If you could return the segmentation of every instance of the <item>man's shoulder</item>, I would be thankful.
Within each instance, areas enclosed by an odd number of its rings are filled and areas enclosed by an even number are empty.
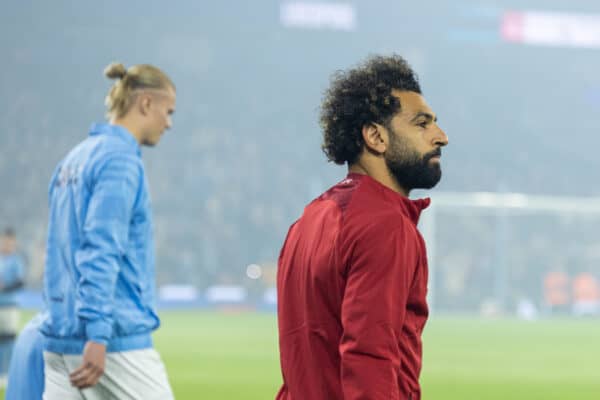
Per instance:
[[[125,172],[130,169],[133,170],[143,169],[143,163],[141,158],[138,154],[135,149],[123,142],[120,138],[109,135],[104,135],[96,137],[91,137],[82,143],[82,147],[80,151],[81,155],[86,158],[90,172],[96,172],[107,167],[114,165]]]
[[[82,141],[72,148],[59,165],[60,168],[73,168],[77,166],[93,166],[98,164],[102,164],[111,159],[122,159],[129,160],[135,164],[141,164],[141,160],[134,149],[129,146],[117,137],[109,135],[100,135],[98,136],[91,136]]]
[[[346,211],[350,205],[356,193],[361,190],[362,180],[358,177],[349,176],[331,187],[315,200],[314,202],[325,201],[329,201],[335,203],[342,211]]]
[[[140,158],[138,155],[137,150],[121,138],[113,135],[101,135],[96,137],[90,137],[87,142],[90,147],[91,153],[96,155],[99,158],[129,158],[133,160],[139,160]]]
[[[366,236],[373,237],[384,238],[394,233],[400,233],[402,237],[408,237],[416,235],[416,229],[414,225],[406,215],[397,207],[389,203],[375,197],[369,196],[363,196],[363,193],[357,192],[353,200],[350,204],[345,213],[344,224],[346,230],[351,237],[362,238]]]
[[[368,184],[368,181],[360,177],[349,176],[330,188],[310,203],[307,207],[311,209],[337,208],[344,216],[344,220],[350,220],[370,226],[373,225],[379,225],[386,228],[403,227],[409,222],[405,215],[400,211],[399,207],[395,207]]]

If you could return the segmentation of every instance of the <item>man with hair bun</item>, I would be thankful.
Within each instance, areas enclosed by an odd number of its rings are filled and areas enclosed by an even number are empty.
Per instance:
[[[152,221],[147,178],[142,160],[140,146],[155,146],[170,126],[176,99],[175,86],[165,73],[152,65],[137,65],[126,69],[122,64],[112,63],[105,70],[105,76],[116,80],[106,98],[109,122],[92,125],[88,138],[73,148],[57,166],[49,184],[49,218],[44,287],[47,313],[41,327],[45,342],[44,362],[45,372],[44,400],[122,399],[167,400],[173,398],[165,367],[153,346],[151,334],[160,324],[155,308],[155,275]]]
[[[372,57],[358,67],[336,74],[322,104],[323,150],[329,160],[342,165],[347,163],[349,172],[346,178],[325,192],[306,207],[302,216],[291,226],[280,254],[277,279],[280,360],[284,382],[277,396],[278,400],[306,399],[315,400],[421,400],[419,378],[422,357],[421,336],[428,314],[426,299],[427,283],[427,265],[425,243],[417,228],[420,212],[429,205],[429,199],[412,200],[407,197],[412,189],[434,187],[441,178],[441,148],[448,144],[448,138],[438,125],[436,116],[423,97],[416,75],[403,58],[393,55]]]

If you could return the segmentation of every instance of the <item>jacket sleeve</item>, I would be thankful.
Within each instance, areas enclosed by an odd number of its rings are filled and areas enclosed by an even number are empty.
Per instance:
[[[83,224],[82,239],[75,261],[81,277],[77,285],[77,295],[78,301],[76,305],[77,315],[84,323],[87,339],[99,343],[106,344],[112,335],[114,296],[117,278],[120,270],[120,262],[126,250],[133,208],[141,185],[142,173],[141,162],[135,156],[125,154],[109,158],[100,165],[97,172],[92,172],[90,199]]]
[[[401,365],[399,338],[404,321],[409,290],[414,276],[416,261],[416,251],[414,245],[406,237],[407,227],[396,228],[392,232],[381,228],[364,233],[357,241],[348,267],[346,287],[343,298],[342,309],[342,323],[343,333],[340,345],[342,386],[345,400],[369,399],[402,400],[399,396],[398,375]]]

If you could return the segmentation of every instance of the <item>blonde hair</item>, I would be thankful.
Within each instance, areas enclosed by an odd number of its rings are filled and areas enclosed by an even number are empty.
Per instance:
[[[113,62],[104,69],[105,76],[111,79],[118,79],[111,88],[105,99],[105,103],[107,107],[107,118],[115,117],[119,118],[124,116],[129,110],[135,97],[136,91],[147,89],[151,89],[158,90],[171,88],[175,91],[175,86],[168,76],[158,68],[147,64],[142,64],[133,66],[128,69],[121,63]]]

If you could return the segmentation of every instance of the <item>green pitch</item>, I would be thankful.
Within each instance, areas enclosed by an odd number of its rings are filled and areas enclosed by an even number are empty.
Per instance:
[[[466,318],[452,318],[433,316],[425,332],[425,352],[422,379],[424,400],[572,400],[596,400],[600,398],[600,320],[550,320],[535,322],[524,322],[512,320],[478,320]],[[234,399],[257,400],[272,399],[280,383],[277,349],[276,320],[272,314],[224,314],[184,311],[186,312],[162,312],[163,325],[155,336],[155,343],[167,367],[171,382],[178,400],[227,400]]]

